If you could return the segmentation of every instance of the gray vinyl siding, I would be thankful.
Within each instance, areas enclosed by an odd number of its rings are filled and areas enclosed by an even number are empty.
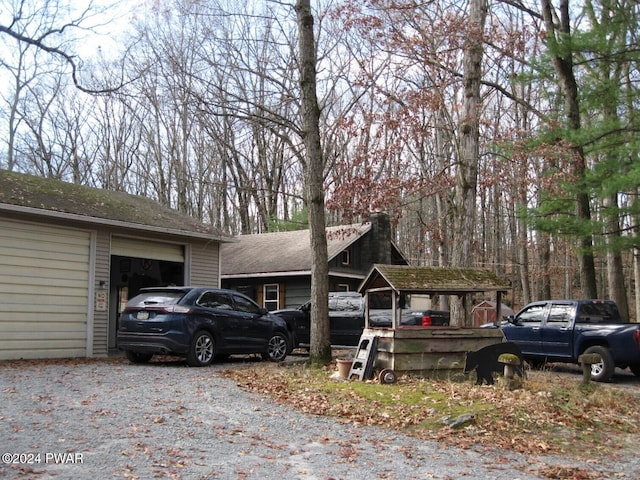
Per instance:
[[[110,273],[110,233],[104,229],[97,232],[95,251],[95,260],[94,297],[100,292],[107,292],[107,310],[97,310],[95,298],[93,302],[93,340],[92,344],[93,352],[93,356],[103,356],[107,354],[108,350],[108,331],[109,313],[108,309],[111,308],[112,303],[109,297],[110,289],[109,283]],[[106,282],[104,286],[99,285],[101,281]]]
[[[306,303],[310,300],[310,290],[311,286],[309,277],[304,276],[304,277],[293,278],[287,280],[285,290],[285,308],[295,308]]]
[[[184,280],[191,285],[196,285],[218,287],[220,286],[220,246],[219,242],[199,242],[193,241],[189,250],[191,259],[189,272],[191,277]]]

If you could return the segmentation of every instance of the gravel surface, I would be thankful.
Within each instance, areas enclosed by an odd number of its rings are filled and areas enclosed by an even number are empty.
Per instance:
[[[445,447],[435,442],[425,442],[379,428],[362,427],[343,423],[336,419],[303,414],[258,395],[245,392],[219,374],[223,368],[251,368],[251,362],[232,362],[205,368],[187,368],[183,362],[153,362],[148,365],[131,365],[122,359],[45,361],[0,362],[0,448],[3,458],[0,468],[0,477],[30,479],[182,478],[187,479],[403,479],[489,479],[522,480],[544,478],[540,472],[550,465],[571,467],[570,461],[557,458],[528,458],[509,452],[486,449],[466,450]],[[593,465],[601,478],[640,479],[640,462],[618,460],[618,465]]]

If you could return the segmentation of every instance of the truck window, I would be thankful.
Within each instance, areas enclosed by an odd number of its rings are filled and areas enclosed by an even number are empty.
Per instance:
[[[560,328],[569,326],[574,315],[575,306],[568,304],[552,304],[547,322],[551,326],[558,327]]]
[[[520,313],[517,318],[517,323],[529,326],[533,324],[539,324],[543,321],[546,308],[546,304],[540,305],[533,305],[527,308]]]
[[[577,323],[622,323],[621,317],[616,305],[610,302],[599,302],[593,301],[591,302],[585,302],[580,305],[579,313],[577,319]]]

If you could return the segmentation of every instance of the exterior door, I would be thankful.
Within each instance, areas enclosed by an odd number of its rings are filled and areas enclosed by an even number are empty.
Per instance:
[[[243,338],[247,345],[252,347],[253,351],[257,345],[260,349],[263,345],[266,350],[267,342],[271,333],[271,322],[265,319],[258,305],[239,295],[232,295],[235,304],[236,314],[239,318],[243,334]]]
[[[572,350],[573,334],[572,321],[575,316],[575,311],[576,307],[573,303],[567,302],[553,302],[550,307],[548,316],[541,329],[541,335],[543,350],[544,354],[549,357],[560,358],[569,358]]]
[[[542,347],[542,343],[541,328],[548,311],[548,303],[541,302],[527,306],[517,314],[513,323],[505,325],[503,329],[508,340],[517,344],[520,348],[523,354],[535,355],[539,356],[543,354]]]
[[[217,341],[221,343],[215,347],[222,350],[229,349],[237,350],[237,346],[244,343],[244,334],[242,324],[242,319],[234,309],[233,300],[229,294],[213,291],[208,291],[201,295],[197,302],[202,309],[200,314],[208,317],[218,335]]]

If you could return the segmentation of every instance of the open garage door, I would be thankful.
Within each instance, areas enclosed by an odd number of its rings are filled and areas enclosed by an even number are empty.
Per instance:
[[[115,255],[125,257],[159,260],[181,263],[184,263],[184,250],[183,246],[169,243],[154,242],[147,240],[143,240],[126,237],[121,237],[113,236],[111,242],[111,255]]]
[[[86,355],[91,232],[0,219],[0,359],[77,357]]]

